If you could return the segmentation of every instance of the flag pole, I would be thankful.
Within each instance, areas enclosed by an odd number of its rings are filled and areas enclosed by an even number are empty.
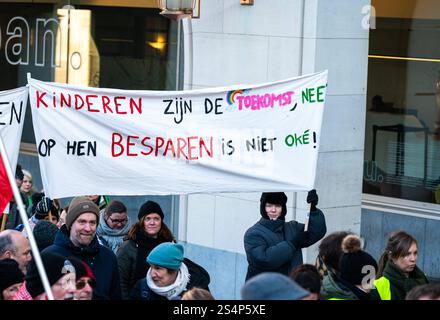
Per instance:
[[[8,218],[8,213],[4,212],[2,216],[2,224],[1,222],[0,232],[5,230],[5,228]]]
[[[304,226],[305,224],[304,228],[304,232],[307,232],[308,230],[309,221],[310,213],[310,209],[309,212],[307,212],[305,221]]]
[[[0,154],[6,171],[9,179],[9,183],[12,189],[15,200],[16,201],[20,216],[26,230],[27,234],[30,244],[33,256],[45,291],[49,300],[54,300],[53,296],[47,276],[41,258],[32,230],[30,227],[21,196],[17,186],[15,182],[15,178],[12,172],[4,145],[2,137],[0,135]]]

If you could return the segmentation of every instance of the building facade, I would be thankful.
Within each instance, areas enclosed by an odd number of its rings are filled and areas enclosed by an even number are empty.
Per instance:
[[[368,15],[369,1],[255,1],[253,6],[242,6],[239,1],[232,0],[201,1],[200,18],[192,20],[192,78],[185,80],[186,88],[200,88],[245,83],[267,82],[320,71],[327,69],[329,73],[326,104],[323,121],[315,186],[320,198],[318,207],[322,209],[326,216],[328,231],[349,230],[359,233],[361,221],[362,178],[364,150],[364,133],[368,62]],[[238,298],[245,278],[247,263],[244,253],[243,236],[246,230],[260,218],[259,209],[260,193],[240,194],[191,195],[182,201],[179,213],[179,237],[190,244],[187,251],[207,264],[214,279],[214,292],[222,298]],[[295,219],[303,223],[307,212],[306,192],[288,192],[288,211],[286,219]],[[317,254],[316,245],[303,251],[304,260],[313,263]]]
[[[434,282],[440,280],[440,253],[438,228],[440,224],[440,103],[440,44],[438,40],[440,33],[440,5],[439,1],[423,0],[392,1],[371,1],[376,11],[375,28],[370,30],[368,78],[366,113],[362,217],[361,222],[361,233],[367,241],[367,249],[377,258],[382,253],[387,235],[397,229],[405,230],[418,239],[418,264]]]
[[[319,195],[319,206],[326,216],[328,232],[347,230],[362,234],[367,250],[378,259],[390,232],[402,228],[419,239],[419,265],[433,279],[440,278],[440,249],[437,228],[440,223],[440,161],[439,134],[440,114],[439,45],[438,41],[440,8],[435,0],[376,1],[364,0],[255,0],[253,5],[241,5],[239,0],[200,0],[199,18],[182,20],[180,24],[160,16],[156,1],[44,1],[0,1],[0,91],[25,84],[27,71],[38,79],[90,86],[129,89],[184,90],[239,84],[249,84],[274,81],[324,70],[329,70],[328,85],[315,186]],[[239,299],[247,268],[243,244],[243,233],[259,219],[259,193],[222,193],[182,196],[152,197],[115,197],[123,200],[134,218],[141,203],[147,199],[155,199],[166,209],[166,220],[180,241],[185,242],[187,255],[205,267],[211,275],[211,289],[217,299]],[[23,167],[31,169],[38,186],[38,164],[31,122],[29,116],[26,120],[19,161]],[[288,219],[305,220],[307,209],[306,192],[288,192]],[[303,251],[305,261],[313,264],[317,254],[317,245]],[[75,5],[74,11],[65,5]]]

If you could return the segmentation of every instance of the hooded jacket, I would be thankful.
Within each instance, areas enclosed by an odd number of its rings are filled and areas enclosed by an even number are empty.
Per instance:
[[[357,300],[355,294],[346,288],[336,280],[336,276],[331,271],[323,278],[322,285],[320,295],[323,299],[327,300],[331,299],[344,300]]]
[[[323,279],[322,286],[320,294],[323,299],[330,300],[371,300],[370,294],[363,291],[351,284],[337,276],[333,272],[329,272]]]
[[[248,268],[246,280],[260,273],[270,271],[289,275],[293,268],[303,263],[301,248],[307,247],[322,239],[326,232],[326,224],[324,216],[321,210],[317,209],[310,213],[308,231],[304,233],[304,224],[293,221],[285,222],[285,216],[287,212],[286,206],[287,198],[283,193],[263,193],[260,202],[260,213],[262,217],[259,221],[247,230],[244,236],[244,243],[248,264]],[[269,220],[265,208],[266,203],[279,204],[283,207],[280,217],[276,220]]]

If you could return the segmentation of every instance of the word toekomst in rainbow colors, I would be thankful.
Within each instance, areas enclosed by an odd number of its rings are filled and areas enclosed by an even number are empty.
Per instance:
[[[293,91],[288,91],[281,93],[250,94],[250,89],[245,89],[241,90],[228,91],[226,99],[229,105],[238,105],[238,110],[244,110],[244,108],[252,110],[259,110],[263,108],[272,108],[278,106],[283,106],[290,105],[292,102]]]

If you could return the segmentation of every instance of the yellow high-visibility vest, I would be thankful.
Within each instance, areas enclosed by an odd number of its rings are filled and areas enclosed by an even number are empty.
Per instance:
[[[391,300],[391,294],[390,281],[386,278],[383,276],[380,278],[375,280],[374,283],[375,286],[380,296],[381,300]]]

